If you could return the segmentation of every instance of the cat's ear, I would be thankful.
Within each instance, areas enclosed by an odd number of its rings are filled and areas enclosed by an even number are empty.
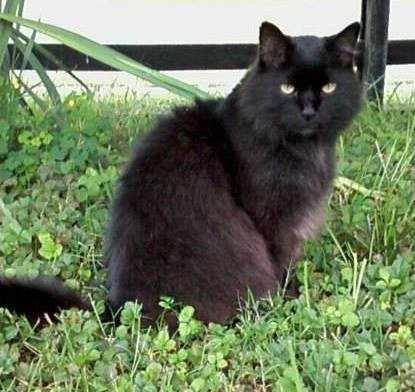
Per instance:
[[[360,31],[360,25],[357,21],[347,27],[339,33],[333,36],[327,38],[327,47],[330,52],[334,52],[335,58],[334,56],[335,62],[344,67],[351,67],[353,64],[353,59],[357,53],[356,46]]]
[[[260,27],[259,48],[259,58],[261,65],[268,67],[278,67],[287,60],[290,52],[292,48],[292,44],[289,37],[285,36],[276,26],[268,22],[263,22]]]

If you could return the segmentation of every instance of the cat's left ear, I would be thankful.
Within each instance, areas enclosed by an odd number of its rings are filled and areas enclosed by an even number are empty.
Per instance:
[[[354,57],[357,53],[356,46],[360,31],[360,23],[356,22],[347,27],[339,33],[333,36],[327,38],[327,49],[335,55],[335,62],[344,67],[350,67],[353,65],[353,61]]]

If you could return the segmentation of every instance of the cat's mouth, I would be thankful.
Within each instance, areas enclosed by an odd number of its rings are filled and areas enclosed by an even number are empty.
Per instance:
[[[314,135],[317,131],[317,129],[310,127],[306,127],[308,128],[305,128],[300,131],[301,135],[302,135],[306,137]]]
[[[319,125],[316,123],[310,123],[306,124],[297,130],[297,133],[302,136],[305,137],[309,137],[314,135],[318,133],[320,129]]]

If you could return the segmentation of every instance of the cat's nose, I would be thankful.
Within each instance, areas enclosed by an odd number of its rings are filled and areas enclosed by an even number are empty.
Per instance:
[[[301,113],[303,117],[307,122],[314,118],[316,114],[316,110],[310,105],[309,105],[305,107],[304,107]]]

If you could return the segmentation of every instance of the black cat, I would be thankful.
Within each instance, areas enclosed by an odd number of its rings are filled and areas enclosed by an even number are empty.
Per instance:
[[[198,102],[192,107],[180,108],[158,122],[153,130],[139,143],[122,175],[113,205],[106,250],[109,273],[109,306],[116,310],[129,300],[142,302],[144,319],[151,323],[160,315],[159,296],[169,296],[180,302],[195,306],[197,318],[205,322],[226,322],[234,314],[239,298],[245,298],[249,289],[256,298],[275,292],[282,280],[287,267],[296,260],[304,243],[323,223],[325,202],[335,173],[335,144],[339,134],[359,111],[361,104],[361,83],[353,68],[354,49],[359,33],[359,23],[354,23],[335,36],[320,38],[310,36],[288,37],[271,23],[261,24],[258,57],[243,79],[226,99]],[[73,293],[54,288],[37,281],[34,287],[31,282],[2,279],[0,283],[0,304],[35,318],[43,313],[74,306],[85,308],[90,306]]]

